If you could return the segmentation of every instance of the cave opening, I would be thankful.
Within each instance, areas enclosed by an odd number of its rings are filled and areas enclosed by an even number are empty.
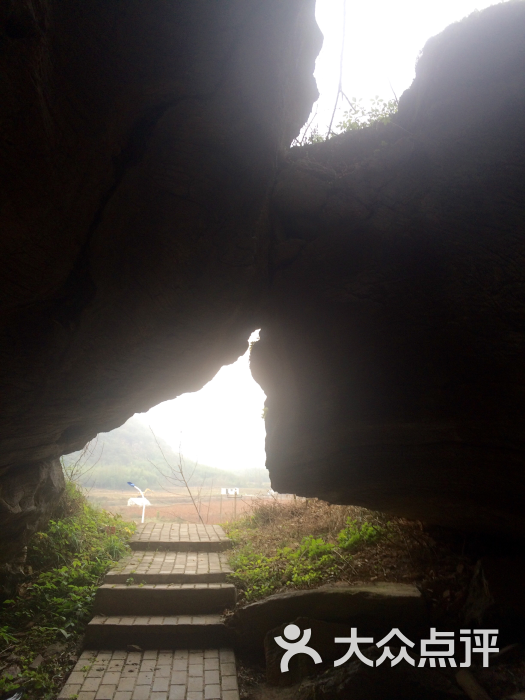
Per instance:
[[[141,519],[142,503],[135,499],[127,485],[131,482],[145,499],[145,521],[201,522],[215,524],[248,510],[253,500],[267,494],[270,487],[269,475],[265,465],[264,393],[251,374],[249,364],[252,347],[259,339],[259,330],[250,334],[246,351],[233,363],[222,367],[200,390],[165,401],[144,413],[137,413],[121,426],[107,433],[101,433],[82,450],[63,457],[66,474],[74,473],[76,482],[87,488],[90,502],[137,521]],[[230,498],[233,489],[239,489],[235,504]]]
[[[0,482],[0,556],[4,562],[0,690],[37,699],[43,682],[59,700],[168,700],[239,700],[234,655],[266,661],[267,681],[283,687],[292,678],[306,698],[449,698],[464,692],[472,697],[514,698],[524,691],[523,500],[524,225],[525,2],[505,2],[474,13],[428,39],[412,85],[392,85],[400,101],[392,118],[289,150],[317,95],[313,72],[320,41],[313,0],[231,0],[224,2],[26,2],[13,0],[3,14],[2,149],[2,265],[2,439]],[[239,517],[237,481],[223,479],[234,517],[221,528],[210,522],[215,483],[204,474],[188,496],[198,517],[164,521],[140,473],[122,476],[111,462],[104,475],[131,482],[152,505],[154,515],[138,527],[91,505],[63,478],[58,456],[80,448],[92,434],[121,425],[131,413],[204,386],[223,366],[218,381],[245,350],[247,333],[261,323],[263,332],[251,355],[252,372],[268,397],[258,425],[266,431],[266,458],[276,490],[297,495],[284,501],[269,492],[247,518]],[[352,99],[357,72],[376,62],[391,65],[413,17],[419,28],[430,5],[369,5],[386,60],[347,56],[330,97],[328,111]],[[401,671],[376,651],[335,669],[343,653],[333,639],[355,637],[356,624],[365,640],[389,642],[389,627],[418,642],[412,664]],[[495,666],[424,665],[423,641],[436,642],[436,631],[455,636],[459,663],[477,645]],[[275,639],[295,639],[309,632],[328,666],[293,665],[285,677]],[[222,441],[214,429],[227,412],[224,396],[209,409],[184,405],[183,416],[209,417],[211,443]],[[318,8],[348,8],[349,51],[358,46],[356,5],[319,0]],[[178,450],[136,417],[155,450]],[[123,436],[133,458],[146,440]],[[340,13],[337,38],[324,41],[340,57]],[[489,636],[470,634],[478,628],[499,630]],[[209,461],[197,447],[191,459]],[[465,15],[473,6],[455,2]],[[58,687],[76,665],[63,691]]]
[[[408,0],[392,3],[384,1],[372,5],[368,3],[351,3],[347,0],[317,0],[315,10],[316,20],[324,38],[323,45],[317,57],[314,72],[319,95],[296,143],[304,144],[312,132],[325,136],[331,121],[335,132],[339,123],[349,116],[344,112],[368,111],[379,97],[385,103],[397,100],[413,81],[417,59],[428,39],[442,32],[446,27],[494,4],[491,0],[447,0],[422,4]],[[340,78],[342,94],[338,95]]]

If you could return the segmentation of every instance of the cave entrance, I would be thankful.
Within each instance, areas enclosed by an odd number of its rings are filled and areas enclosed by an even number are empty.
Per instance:
[[[347,112],[359,121],[361,110],[382,109],[381,104],[397,99],[409,87],[415,76],[416,60],[427,40],[443,31],[449,25],[459,21],[471,13],[482,10],[494,4],[493,0],[442,0],[438,2],[418,3],[408,0],[392,3],[384,1],[379,3],[351,3],[347,0],[316,0],[316,21],[324,37],[323,45],[317,58],[314,74],[320,94],[297,142],[306,144],[310,135],[317,134],[324,137],[328,133],[330,122],[335,133],[340,131],[338,124],[348,118]],[[350,105],[356,99],[357,113]],[[339,83],[342,89],[339,94]]]
[[[260,331],[254,331],[248,340],[249,348],[232,364],[223,366],[212,380],[199,391],[185,394],[157,405],[145,413],[135,415],[119,428],[100,435],[90,447],[82,482],[89,486],[89,499],[107,509],[140,522],[144,504],[146,521],[171,522],[183,521],[217,524],[240,514],[249,508],[254,499],[267,494],[270,487],[269,474],[265,467],[265,425],[263,415],[265,394],[252,377],[249,366],[251,344],[258,340]]]

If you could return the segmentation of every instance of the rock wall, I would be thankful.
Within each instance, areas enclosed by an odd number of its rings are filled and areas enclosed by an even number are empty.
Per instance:
[[[267,393],[267,455],[274,488],[386,510],[460,528],[523,533],[523,351],[524,273],[525,5],[519,1],[487,9],[430,40],[419,62],[416,81],[402,99],[395,123],[286,153],[317,95],[312,73],[321,38],[314,19],[314,0],[149,0],[9,0],[0,9],[1,236],[0,315],[0,483],[5,557],[21,545],[61,490],[56,458],[163,400],[200,388],[217,370],[243,352],[250,332],[262,325],[262,338],[253,353],[253,372]]]
[[[0,562],[10,562],[34,532],[45,525],[64,488],[64,477],[59,459],[41,461],[35,464],[21,465],[2,474],[0,481]],[[22,558],[25,559],[25,551]]]
[[[312,72],[322,38],[314,20],[314,0],[229,0],[225,2],[165,0],[10,0],[0,8],[1,238],[0,312],[1,490],[23,470],[33,484],[52,459],[81,447],[99,432],[117,427],[133,414],[181,393],[197,389],[245,351],[267,279],[268,216],[266,200],[275,175],[278,153],[287,147],[307,117],[317,93]],[[25,497],[16,501],[26,520],[36,522],[46,510]]]
[[[496,5],[453,26],[429,41],[418,64],[415,82],[403,96],[393,124],[350,134],[290,152],[280,171],[273,197],[272,287],[260,340],[253,350],[252,371],[266,393],[267,463],[275,490],[369,507],[461,529],[525,534],[525,429],[524,353],[525,281],[525,2]]]

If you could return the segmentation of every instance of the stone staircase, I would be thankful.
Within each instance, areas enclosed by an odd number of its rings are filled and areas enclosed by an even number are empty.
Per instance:
[[[88,625],[83,652],[58,699],[67,700],[74,696],[81,700],[239,700],[236,671],[229,630],[221,620],[222,610],[235,606],[236,588],[225,580],[230,571],[225,552],[230,543],[221,527],[189,524],[162,524],[148,523],[139,527],[130,542],[133,554],[121,560],[107,575],[95,598],[95,616]]]

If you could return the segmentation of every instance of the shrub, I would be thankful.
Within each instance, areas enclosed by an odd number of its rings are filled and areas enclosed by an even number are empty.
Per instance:
[[[345,577],[356,551],[376,544],[387,532],[388,524],[379,515],[361,508],[331,505],[314,499],[310,501],[297,500],[285,502],[274,500],[259,501],[250,514],[235,522],[223,525],[235,545],[229,562],[234,572],[231,578],[243,594],[244,601],[250,602],[285,588],[307,588]]]
[[[396,100],[385,101],[377,96],[371,101],[368,109],[363,106],[361,99],[352,98],[351,103],[351,109],[344,112],[342,121],[337,124],[337,128],[340,133],[357,130],[379,124],[385,124],[391,121],[392,117],[396,114],[398,105]]]
[[[340,548],[346,551],[351,551],[356,549],[361,545],[374,542],[385,533],[385,528],[365,522],[360,524],[355,520],[348,518],[347,525],[337,536],[337,541]]]
[[[27,689],[27,700],[34,698],[49,699],[55,697],[72,662],[69,656],[76,650],[85,627],[91,617],[95,592],[103,576],[113,563],[129,550],[126,543],[133,531],[135,524],[123,522],[121,518],[93,507],[73,483],[68,481],[64,495],[45,531],[34,534],[28,545],[26,573],[18,583],[15,596],[3,601],[0,623],[0,643],[5,651],[9,650],[20,671],[16,678],[6,676],[0,677],[0,693],[22,685]],[[49,646],[58,643],[63,650],[61,654],[50,657],[45,653]],[[29,669],[30,664],[39,653],[46,659],[37,669]]]
[[[304,146],[323,142],[341,134],[366,128],[389,123],[398,110],[398,103],[397,99],[386,101],[376,95],[370,102],[369,106],[365,107],[361,98],[353,97],[349,102],[350,109],[345,111],[341,120],[335,127],[330,129],[328,134],[320,133],[318,125],[312,125],[313,119],[308,125],[300,138],[294,139],[293,146]]]
[[[252,545],[248,544],[236,551],[231,558],[230,563],[235,572],[232,578],[243,591],[246,600],[251,601],[272,593],[276,590],[286,586],[303,587],[309,587],[335,574],[338,568],[334,566],[333,553],[335,545],[326,542],[321,538],[315,538],[310,536],[304,538],[296,548],[290,547],[284,547],[277,550],[275,556],[268,556],[256,552]]]

